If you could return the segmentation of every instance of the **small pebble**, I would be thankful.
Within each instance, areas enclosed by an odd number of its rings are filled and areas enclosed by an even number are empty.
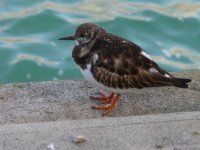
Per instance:
[[[4,95],[1,95],[0,93],[0,100],[3,100],[4,99]]]
[[[192,134],[194,136],[196,136],[200,135],[200,133],[197,131],[193,131]]]
[[[86,142],[86,140],[84,136],[80,135],[76,136],[74,136],[73,143],[79,144],[82,143]]]
[[[162,149],[164,147],[161,145],[157,145],[156,144],[155,149]]]
[[[55,150],[54,145],[52,142],[51,144],[49,144],[47,148],[49,149],[47,150]]]

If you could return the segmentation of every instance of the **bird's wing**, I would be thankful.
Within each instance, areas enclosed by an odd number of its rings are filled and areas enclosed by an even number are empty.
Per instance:
[[[98,49],[96,54],[98,55],[98,59],[93,62],[91,70],[95,79],[99,82],[109,87],[118,88],[136,88],[151,87],[166,86],[173,85],[173,82],[171,80],[173,76],[159,67],[140,47],[135,44],[125,40],[116,41],[118,46],[112,42],[104,42],[103,45],[105,46],[98,45]]]

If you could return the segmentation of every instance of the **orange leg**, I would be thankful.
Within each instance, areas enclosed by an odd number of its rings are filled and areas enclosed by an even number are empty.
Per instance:
[[[116,96],[114,96],[114,92],[111,100],[110,98],[110,103],[106,104],[107,105],[102,105],[92,106],[93,109],[98,109],[99,110],[104,109],[107,111],[104,111],[102,115],[103,115],[103,116],[108,114],[112,111],[115,106],[115,105],[118,100],[120,96],[119,94],[116,94]],[[107,99],[106,103],[108,101]]]
[[[107,101],[111,100],[113,98],[114,94],[115,93],[112,93],[107,96],[101,92],[100,93],[101,96],[95,96],[97,97],[93,96],[90,96],[91,99],[97,100],[101,100],[106,102]]]

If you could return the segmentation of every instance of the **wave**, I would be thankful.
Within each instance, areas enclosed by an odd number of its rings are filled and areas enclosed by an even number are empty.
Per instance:
[[[161,5],[152,3],[147,3],[131,2],[125,1],[103,0],[99,0],[95,1],[91,0],[86,0],[76,4],[56,3],[48,1],[40,3],[38,3],[33,6],[19,9],[15,11],[1,13],[0,20],[10,19],[15,18],[21,18],[26,17],[40,13],[44,11],[49,10],[55,12],[63,19],[63,14],[66,15],[64,19],[73,24],[79,24],[83,22],[99,22],[111,20],[115,19],[117,17],[122,17],[130,19],[141,20],[145,21],[149,21],[153,19],[140,13],[148,10],[164,15],[174,17],[180,19],[191,17],[195,17],[197,18],[200,11],[200,2],[194,3],[185,2],[169,3],[165,5]],[[77,17],[78,15],[83,16],[83,15],[86,17]],[[72,17],[75,13],[76,17]]]

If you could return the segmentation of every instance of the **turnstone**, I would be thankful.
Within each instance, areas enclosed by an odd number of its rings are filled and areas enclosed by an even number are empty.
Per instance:
[[[190,79],[180,78],[175,77],[158,66],[158,64],[152,60],[150,56],[138,45],[128,40],[109,33],[102,28],[94,24],[90,23],[84,23],[79,26],[76,30],[75,34],[73,35],[61,38],[58,40],[74,40],[76,44],[75,45],[72,52],[72,57],[75,62],[80,68],[83,75],[88,81],[101,88],[112,93],[108,95],[101,94],[97,97],[91,96],[92,99],[102,100],[104,105],[100,105],[92,106],[93,109],[103,109],[106,111],[101,115],[106,115],[112,111],[121,94],[126,93],[131,93],[135,87],[136,88],[141,89],[145,87],[154,87],[173,86],[181,88],[186,88],[188,87],[187,83],[192,81]]]

